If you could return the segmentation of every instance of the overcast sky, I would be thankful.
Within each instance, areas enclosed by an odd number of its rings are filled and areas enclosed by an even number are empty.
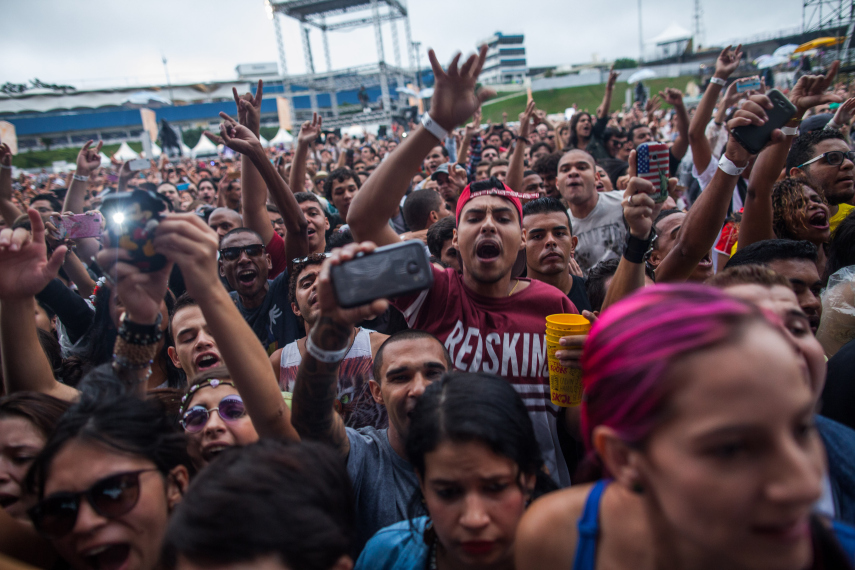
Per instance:
[[[22,83],[36,77],[45,82],[71,84],[81,88],[100,86],[166,82],[161,56],[165,54],[173,83],[234,78],[236,64],[278,61],[273,23],[266,16],[263,0],[84,0],[2,0],[4,28],[0,38],[0,82]],[[524,33],[529,67],[591,61],[593,53],[601,59],[638,56],[638,17],[637,0],[408,0],[413,40],[422,42],[422,65],[426,65],[426,47],[434,47],[443,63],[457,50],[472,50],[476,42],[496,32]],[[801,0],[701,0],[706,41],[710,45],[801,26]],[[651,39],[673,22],[692,30],[694,0],[642,0],[643,38]],[[372,28],[329,34],[333,69],[376,61],[377,55]],[[305,69],[298,24],[290,19],[282,21],[288,72],[301,74]],[[320,32],[313,31],[313,50],[316,71],[326,71]],[[395,63],[389,24],[383,25],[386,62]],[[402,61],[406,64],[405,30],[401,21],[398,25]]]

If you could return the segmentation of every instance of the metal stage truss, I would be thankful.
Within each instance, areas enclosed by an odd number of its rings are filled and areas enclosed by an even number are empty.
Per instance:
[[[281,82],[285,96],[290,99],[297,95],[309,95],[312,111],[325,115],[325,125],[348,124],[391,123],[392,118],[407,102],[399,103],[397,93],[390,93],[390,84],[400,87],[416,82],[414,57],[408,12],[405,1],[393,0],[264,0],[268,14],[274,22],[279,58]],[[333,71],[330,54],[328,32],[373,26],[377,53],[376,62],[368,65]],[[279,18],[291,17],[299,22],[303,53],[307,74],[298,76],[288,74]],[[369,105],[363,113],[341,114],[336,93],[372,88],[380,88],[379,104]],[[311,47],[310,34],[312,29],[321,30],[326,72],[317,72]],[[387,63],[384,50],[382,29],[387,22],[391,28],[394,66]],[[398,20],[403,21],[408,60],[406,68],[402,65],[398,31]],[[319,96],[329,96],[329,108],[319,108]]]

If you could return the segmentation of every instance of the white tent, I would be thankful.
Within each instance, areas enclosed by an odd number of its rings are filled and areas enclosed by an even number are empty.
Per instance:
[[[269,141],[269,145],[290,144],[294,142],[294,137],[287,131],[280,127],[277,133],[274,138]]]
[[[190,152],[192,157],[211,155],[215,155],[218,154],[217,148],[206,136],[202,135],[197,144]]]
[[[259,140],[261,144],[263,147],[267,147],[270,146],[270,142],[266,139],[262,136],[264,135],[259,134]]]
[[[139,158],[139,154],[134,151],[130,148],[126,142],[122,142],[119,148],[113,156],[118,160],[125,161],[131,160]]]
[[[161,148],[155,143],[152,143],[152,154],[154,158],[157,158],[161,156],[162,152]]]
[[[659,45],[692,39],[692,33],[684,28],[673,22],[657,36],[649,40],[649,43]]]
[[[99,155],[102,167],[107,167],[111,165],[111,161],[109,157],[102,152],[99,152]]]
[[[182,157],[191,157],[192,155],[192,150],[182,141],[184,140],[180,140],[180,144],[181,152]]]

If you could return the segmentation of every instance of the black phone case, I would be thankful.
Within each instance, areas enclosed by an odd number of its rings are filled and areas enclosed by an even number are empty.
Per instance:
[[[415,240],[378,248],[373,253],[360,256],[331,268],[331,275],[336,300],[341,307],[346,308],[361,306],[381,298],[394,298],[430,288],[433,283],[433,273],[423,242]]]
[[[766,93],[773,105],[772,109],[766,109],[767,121],[764,125],[751,125],[734,128],[731,133],[741,145],[753,154],[758,154],[770,140],[772,131],[785,125],[798,110],[779,90],[773,89]]]

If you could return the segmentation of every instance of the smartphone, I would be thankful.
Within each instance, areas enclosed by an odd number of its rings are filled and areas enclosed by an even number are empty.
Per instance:
[[[241,172],[239,171],[235,171],[227,173],[226,178],[227,180],[231,180],[240,179],[241,177]]]
[[[59,234],[60,239],[70,239],[95,238],[101,236],[101,227],[102,217],[99,212],[90,212],[82,214],[77,214],[66,216],[52,216],[51,221],[57,229]]]
[[[111,246],[117,246],[126,250],[131,256],[131,263],[136,266],[143,272],[154,272],[164,267],[167,260],[163,255],[155,253],[153,243],[156,230],[166,205],[155,193],[147,190],[137,189],[129,192],[112,193],[104,197],[100,210],[106,221],[106,226]]]
[[[749,125],[735,128],[730,132],[742,146],[752,154],[758,154],[771,138],[771,133],[785,125],[797,111],[796,107],[777,89],[772,89],[766,94],[774,106],[766,111],[768,121],[762,125]]]
[[[336,300],[342,308],[351,308],[367,304],[376,299],[397,297],[417,292],[431,287],[433,283],[433,274],[429,259],[423,242],[418,239],[378,248],[372,253],[360,256],[331,268],[331,275]]]
[[[752,77],[737,81],[736,88],[737,93],[742,93],[748,91],[759,91],[761,87],[761,80],[757,77]]]
[[[149,168],[151,165],[148,159],[134,159],[129,162],[129,167],[131,171],[138,171]]]
[[[652,183],[655,191],[652,196],[655,203],[663,203],[668,197],[669,163],[670,159],[667,145],[660,143],[642,143],[636,148],[637,176]]]
[[[184,183],[182,184],[178,184],[175,188],[179,191],[185,191],[189,189],[190,184],[188,183]]]

